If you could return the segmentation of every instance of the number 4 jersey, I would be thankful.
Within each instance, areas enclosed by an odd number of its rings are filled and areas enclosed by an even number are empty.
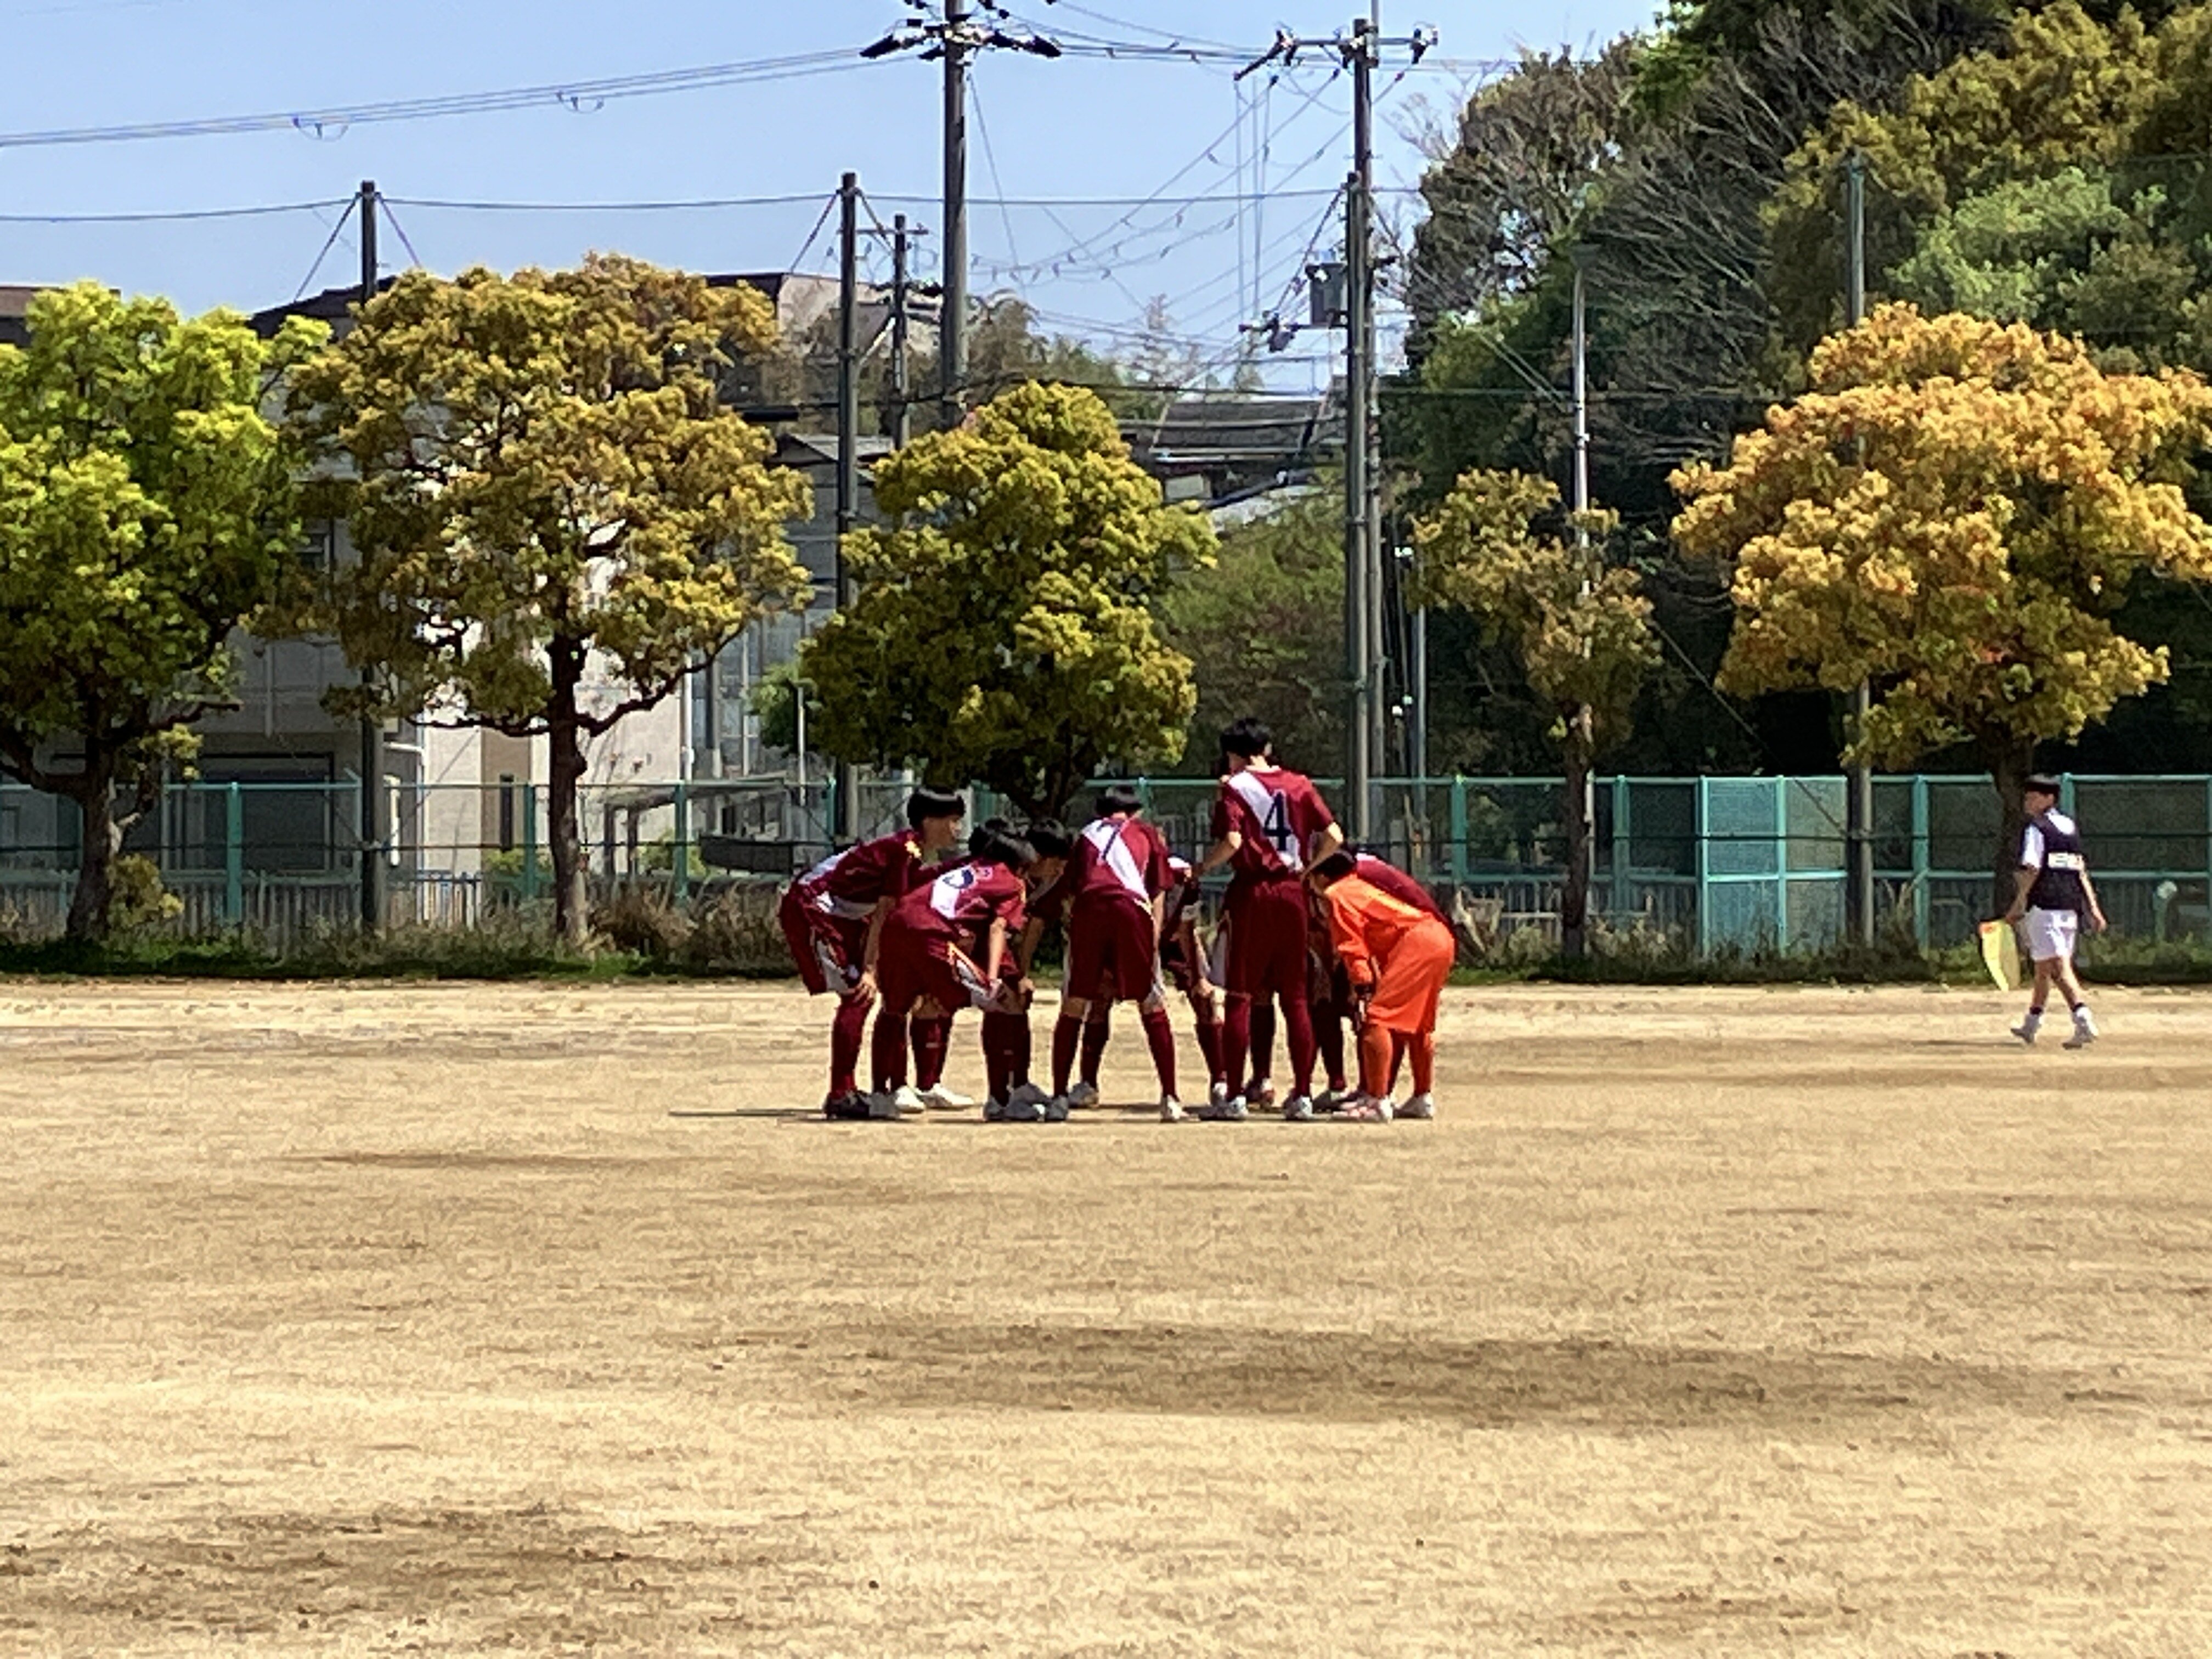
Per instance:
[[[1250,768],[1224,779],[1212,827],[1217,841],[1234,830],[1242,841],[1231,862],[1236,886],[1297,878],[1304,875],[1317,838],[1334,823],[1334,816],[1310,778],[1285,769]]]

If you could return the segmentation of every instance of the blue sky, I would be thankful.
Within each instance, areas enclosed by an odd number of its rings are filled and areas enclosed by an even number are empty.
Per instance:
[[[422,263],[435,270],[562,263],[605,247],[699,270],[783,269],[799,258],[818,203],[665,212],[500,212],[404,204],[410,202],[595,203],[787,196],[827,198],[842,169],[856,169],[884,219],[896,209],[933,226],[939,164],[937,70],[908,56],[776,82],[701,88],[574,110],[555,103],[438,119],[123,143],[0,146],[0,216],[136,212],[333,201],[374,177]],[[992,54],[978,65],[970,185],[977,198],[1146,198],[1166,187],[1158,204],[972,209],[976,289],[1020,289],[1059,330],[1110,340],[1158,295],[1195,348],[1233,349],[1237,325],[1278,297],[1324,228],[1329,194],[1348,167],[1347,88],[1322,65],[1300,70],[1240,102],[1226,67]],[[310,0],[0,0],[9,73],[0,137],[465,94],[861,47],[900,21],[895,0],[668,0],[621,7],[597,0],[384,0],[374,7]],[[40,224],[0,217],[0,283],[93,277],[131,291],[164,291],[188,308],[278,303],[303,286],[337,216],[331,208],[183,223]],[[1013,10],[1045,30],[1156,44],[1170,30],[1262,49],[1279,23],[1318,37],[1344,25],[1356,0],[1014,1]],[[1386,32],[1435,25],[1447,59],[1492,60],[1526,46],[1584,49],[1650,19],[1652,0],[1577,0],[1512,6],[1388,0]],[[1401,135],[1418,96],[1448,112],[1466,91],[1464,75],[1428,70],[1380,86],[1384,181],[1405,185],[1419,176],[1418,155]],[[349,282],[359,264],[349,228],[332,246],[313,285]],[[1179,197],[1250,197],[1264,184],[1268,202],[1178,204]],[[408,248],[386,232],[387,267],[409,263]],[[826,235],[805,263],[830,269]],[[1293,354],[1274,378],[1308,374]]]

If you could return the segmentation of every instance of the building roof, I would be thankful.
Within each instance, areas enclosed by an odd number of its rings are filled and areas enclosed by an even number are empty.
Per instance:
[[[21,345],[27,343],[28,337],[25,319],[31,298],[41,290],[38,286],[0,284],[0,343]]]
[[[803,469],[835,465],[837,459],[837,439],[834,434],[786,433],[779,434],[773,460],[775,465]],[[884,459],[896,447],[889,438],[876,434],[858,435],[855,453],[862,465]]]
[[[1287,470],[1310,464],[1321,452],[1340,449],[1343,442],[1343,413],[1340,399],[1333,393],[1311,397],[1258,397],[1231,393],[1205,393],[1174,399],[1157,419],[1124,422],[1124,432],[1139,462],[1157,476]]]

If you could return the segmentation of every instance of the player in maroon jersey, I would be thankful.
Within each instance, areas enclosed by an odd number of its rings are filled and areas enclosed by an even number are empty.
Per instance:
[[[953,1012],[962,1006],[1006,1010],[1018,997],[1018,986],[1003,979],[1011,940],[1023,927],[1030,871],[1039,863],[1035,850],[1001,819],[978,827],[969,840],[969,857],[900,899],[884,927],[881,945],[882,1006],[874,1028],[872,1054],[876,1091],[868,1103],[870,1116],[888,1116],[921,1104],[940,1083]],[[916,1089],[908,1089],[905,1076],[908,1017],[913,1017]]]
[[[878,998],[879,938],[893,905],[930,875],[929,865],[957,843],[965,805],[955,793],[925,788],[914,791],[907,804],[908,830],[835,853],[794,881],[781,896],[778,917],[802,980],[812,995],[836,991],[841,1000],[832,1022],[830,1086],[824,1110],[831,1116],[864,1115],[856,1076],[868,1012]]]
[[[1224,970],[1228,999],[1223,1046],[1224,1068],[1231,1080],[1243,1079],[1255,999],[1279,1002],[1296,1090],[1283,1109],[1285,1120],[1305,1122],[1314,1116],[1310,1094],[1316,1047],[1308,998],[1308,903],[1304,879],[1307,869],[1342,846],[1343,833],[1310,779],[1275,764],[1267,726],[1254,718],[1236,721],[1221,734],[1225,774],[1213,817],[1214,843],[1199,866],[1200,874],[1228,864],[1233,871],[1224,911],[1229,935]],[[1201,1117],[1241,1121],[1249,1113],[1241,1094],[1224,1104],[1200,1109]]]
[[[1223,994],[1209,975],[1206,954],[1199,939],[1195,911],[1200,895],[1196,870],[1185,860],[1171,856],[1169,860],[1169,889],[1163,900],[1159,957],[1164,976],[1188,998],[1194,1019],[1194,1033],[1209,1075],[1209,1103],[1225,1103],[1231,1095],[1222,1062]]]
[[[1356,1022],[1356,994],[1334,945],[1328,906],[1317,887],[1312,889],[1310,904],[1310,1005],[1319,1054],[1329,1084],[1327,1094],[1316,1102],[1316,1110],[1334,1112],[1356,1097],[1358,1091],[1352,1086],[1344,1036],[1346,1024]],[[1419,910],[1449,927],[1449,921],[1425,884],[1370,851],[1353,853],[1353,873],[1388,896]]]
[[[1066,826],[1052,819],[1032,819],[1019,832],[1038,856],[1027,875],[1031,895],[1027,906],[1027,921],[1010,948],[1000,977],[1012,985],[1004,1005],[982,1011],[982,1042],[987,1074],[986,1121],[1039,1121],[1049,1115],[1044,1109],[1054,1097],[1031,1080],[1032,1042],[1030,1014],[1035,988],[1030,972],[1044,929],[1060,924],[1064,912],[1065,871],[1073,840]]]
[[[1061,1007],[1053,1036],[1054,1094],[1078,1107],[1097,1103],[1097,1078],[1115,1001],[1137,1001],[1160,1085],[1162,1116],[1177,1121],[1183,1115],[1176,1096],[1175,1043],[1160,980],[1158,953],[1164,896],[1169,884],[1169,853],[1164,836],[1141,817],[1142,799],[1125,785],[1103,790],[1097,802],[1097,817],[1078,836],[1070,866],[1069,946]],[[1079,1046],[1083,1052],[1081,1080],[1073,1092],[1068,1085]]]

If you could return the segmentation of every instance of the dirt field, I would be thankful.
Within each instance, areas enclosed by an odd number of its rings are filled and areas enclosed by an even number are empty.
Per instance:
[[[1995,994],[1954,992],[1454,990],[1437,1124],[1164,1125],[1109,1109],[1064,1127],[809,1121],[827,1007],[778,988],[268,988],[0,985],[0,1651],[36,1653],[620,1651],[624,1653],[2205,1655],[2212,1637],[2212,998],[2106,992],[2098,1049],[2020,1051]],[[1149,1094],[1134,1022],[1109,1059],[1109,1098]],[[977,1070],[963,1028],[953,1080]]]

